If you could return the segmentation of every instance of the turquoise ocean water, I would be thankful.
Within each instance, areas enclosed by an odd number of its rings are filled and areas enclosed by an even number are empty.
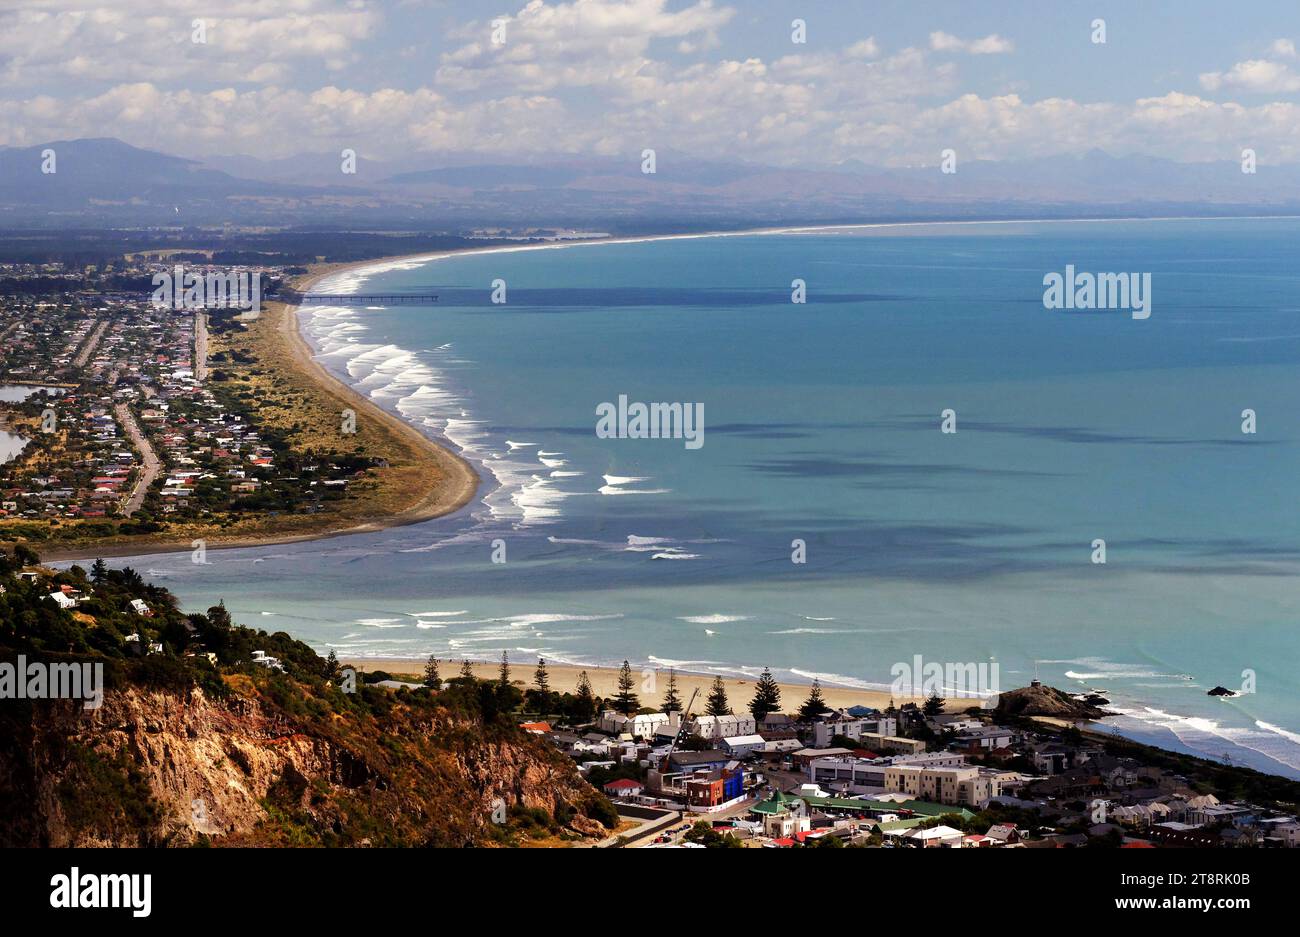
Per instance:
[[[961,225],[685,239],[464,255],[337,276],[320,290],[435,288],[436,306],[310,308],[301,313],[306,333],[332,371],[468,457],[485,479],[480,499],[454,516],[392,531],[297,545],[209,553],[210,566],[192,566],[187,555],[127,559],[198,608],[223,600],[243,623],[292,634],[339,655],[498,659],[645,665],[752,676],[768,665],[783,679],[883,688],[898,661],[998,662],[1002,689],[1039,677],[1066,690],[1098,689],[1114,701],[1122,731],[1149,741],[1300,777],[1300,588],[1300,518],[1294,493],[1300,473],[1300,221],[1229,221]],[[1042,304],[1043,275],[1066,268],[1152,273],[1152,317],[1136,322],[1125,312],[1048,311]],[[597,439],[596,406],[619,399],[703,403],[704,446],[688,450],[679,439]],[[1225,701],[1205,695],[1215,684],[1240,688],[1249,670],[1256,690]],[[807,282],[807,303],[789,302],[793,279]],[[944,409],[956,411],[957,433],[939,432]],[[1242,434],[1242,410],[1255,410],[1258,432]],[[506,303],[491,303],[493,280],[506,281]],[[805,542],[807,563],[791,563],[793,540]],[[1095,539],[1106,540],[1107,563],[1092,563]],[[491,563],[494,540],[504,541],[507,563]]]

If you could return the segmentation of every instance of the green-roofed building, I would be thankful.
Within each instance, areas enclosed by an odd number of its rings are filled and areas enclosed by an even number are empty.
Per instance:
[[[928,818],[920,817],[915,817],[909,819],[885,822],[878,825],[881,833],[886,832],[911,829],[918,827],[927,822]]]
[[[915,800],[896,802],[852,799],[828,797],[805,796],[803,799],[810,808],[814,808],[827,812],[847,812],[874,814],[888,813],[911,814],[925,818],[930,818],[945,815],[955,815],[967,820],[975,817],[973,813],[962,807]]]
[[[947,805],[917,800],[909,800],[898,802],[854,799],[805,795],[801,797],[789,793],[777,792],[767,799],[753,805],[748,812],[759,817],[799,811],[801,805],[827,813],[849,813],[874,817],[883,814],[898,814],[905,818],[899,822],[911,823],[913,818],[918,822],[945,815],[955,815],[966,821],[975,815],[964,807]]]
[[[804,805],[805,800],[794,795],[777,791],[772,797],[764,801],[757,803],[750,808],[749,813],[761,816],[776,815],[787,812],[794,812]]]

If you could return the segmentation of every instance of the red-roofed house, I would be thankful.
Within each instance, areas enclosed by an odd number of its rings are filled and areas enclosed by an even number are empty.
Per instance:
[[[603,789],[607,795],[619,798],[626,798],[640,796],[644,790],[644,786],[641,782],[630,779],[619,779],[603,784]]]

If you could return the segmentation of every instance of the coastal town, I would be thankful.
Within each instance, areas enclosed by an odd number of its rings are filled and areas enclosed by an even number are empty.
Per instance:
[[[72,271],[59,264],[13,264],[0,267],[0,426],[10,437],[10,458],[0,463],[0,540],[33,542],[51,551],[94,543],[170,540],[180,546],[249,529],[270,518],[297,520],[325,514],[371,484],[372,473],[386,464],[382,458],[362,454],[342,430],[315,449],[294,444],[293,426],[270,425],[264,405],[276,379],[240,346],[257,311],[202,295],[200,305],[160,300],[150,285],[184,268],[155,256],[122,261],[121,269]],[[188,270],[198,283],[235,279],[273,284],[296,268],[227,268],[193,263]]]
[[[826,706],[816,683],[793,715],[779,711],[780,692],[768,673],[757,682],[750,712],[732,710],[720,680],[714,683],[704,715],[684,707],[672,683],[659,710],[638,707],[625,669],[624,693],[587,725],[558,725],[544,719],[522,723],[572,757],[586,777],[609,796],[630,826],[605,845],[652,848],[764,847],[1003,848],[1294,848],[1300,845],[1300,824],[1294,806],[1244,789],[1237,798],[1216,795],[1212,769],[1108,736],[1094,701],[1077,699],[1039,683],[1003,694],[994,708],[973,700],[907,702],[882,710],[864,706],[836,709]]]
[[[539,659],[528,679],[517,679],[506,654],[497,666],[461,661],[459,673],[444,679],[437,658],[427,660],[423,675],[358,670],[280,633],[269,634],[238,626],[222,604],[186,615],[167,591],[150,585],[129,568],[53,569],[22,547],[0,554],[0,611],[10,623],[0,640],[37,659],[68,645],[130,669],[143,687],[164,677],[177,696],[154,700],[174,723],[171,760],[203,761],[202,750],[191,745],[212,706],[243,740],[217,776],[175,778],[155,763],[150,798],[218,797],[221,811],[235,812],[251,795],[230,783],[227,772],[269,758],[259,782],[273,791],[297,770],[282,744],[308,745],[304,737],[339,718],[362,718],[345,759],[377,759],[387,743],[365,730],[365,716],[428,713],[433,720],[471,719],[469,733],[451,734],[481,759],[483,745],[506,745],[512,755],[547,765],[524,784],[495,759],[477,767],[457,809],[417,815],[458,828],[469,843],[611,848],[1111,848],[1282,849],[1300,846],[1295,781],[1138,744],[1107,732],[1103,698],[1066,693],[1038,682],[986,699],[896,700],[884,706],[831,706],[821,685],[778,684],[767,670],[737,699],[720,678],[687,694],[692,675],[658,672],[657,706],[644,706],[629,663],[618,672],[616,692],[597,697],[584,670],[573,687],[553,685],[546,660]],[[171,835],[237,844],[236,831],[173,814]],[[386,783],[368,768],[358,781],[321,780],[315,792]],[[582,820],[553,795],[560,781],[587,812]],[[303,789],[288,799],[306,811],[296,823],[320,825]],[[129,705],[133,691],[112,689],[105,705]],[[260,807],[239,831],[254,836]]]

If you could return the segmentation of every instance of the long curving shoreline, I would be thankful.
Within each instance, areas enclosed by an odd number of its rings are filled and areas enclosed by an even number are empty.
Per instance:
[[[206,546],[211,550],[243,548],[303,542],[382,530],[431,520],[460,510],[474,498],[481,480],[472,466],[457,454],[421,432],[416,427],[365,397],[320,364],[301,332],[297,316],[301,307],[267,302],[268,314],[279,317],[276,330],[290,348],[290,363],[325,394],[346,403],[363,419],[371,420],[424,457],[447,482],[426,492],[417,503],[393,514],[348,524],[305,531],[207,537]],[[521,243],[388,256],[323,266],[297,279],[293,286],[303,294],[323,279],[351,271],[379,271],[396,264],[423,264],[452,257],[664,241],[845,231],[860,232],[952,227],[1009,226],[1028,224],[1059,224],[1238,220],[1243,217],[1273,219],[1291,216],[1171,216],[1147,217],[983,219],[894,221],[784,226]],[[191,549],[190,537],[79,545],[47,550],[46,558],[56,561],[169,553]]]
[[[442,473],[446,483],[428,491],[418,503],[386,520],[378,521],[339,531],[331,536],[375,530],[425,521],[453,513],[468,504],[475,496],[481,479],[472,466],[459,455],[431,439],[402,418],[385,410],[328,371],[316,358],[298,323],[299,306],[285,306],[279,329],[291,346],[295,362],[321,385],[354,403],[359,417],[375,419],[428,456]],[[358,267],[373,265],[374,260],[356,264],[347,264],[309,275],[300,282],[304,293],[321,279]]]

